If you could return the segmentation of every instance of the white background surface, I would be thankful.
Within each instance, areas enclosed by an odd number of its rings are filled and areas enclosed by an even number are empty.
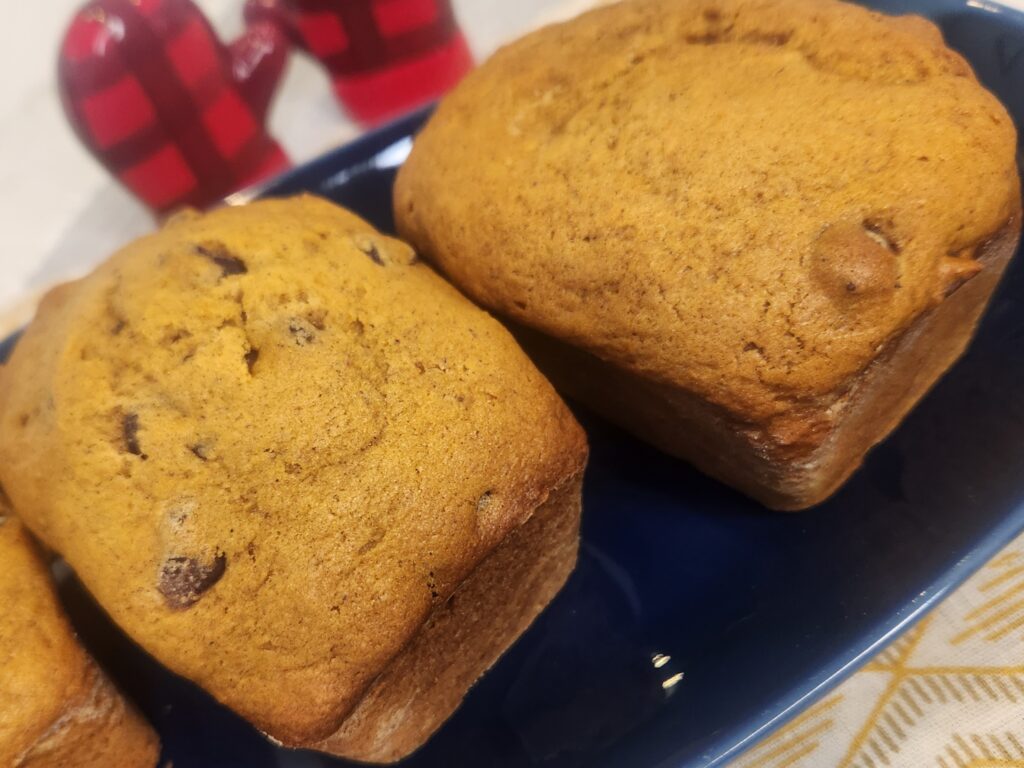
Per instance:
[[[82,0],[3,0],[4,22],[0,27],[0,206],[4,246],[0,250],[0,331],[26,318],[38,293],[58,281],[79,275],[123,242],[154,227],[153,219],[79,144],[63,116],[56,89],[56,53],[67,24]],[[270,116],[271,129],[295,162],[299,163],[355,136],[358,130],[343,115],[332,96],[327,75],[307,57],[294,54]],[[587,0],[454,0],[456,11],[478,60],[504,41],[518,35],[561,8],[579,5]],[[241,28],[242,0],[196,0],[225,38],[233,37]]]

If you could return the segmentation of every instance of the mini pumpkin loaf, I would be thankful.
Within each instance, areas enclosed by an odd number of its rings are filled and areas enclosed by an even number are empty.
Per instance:
[[[532,34],[496,53],[444,100],[419,137],[396,182],[395,209],[399,232],[475,300],[525,328],[522,339],[555,383],[632,431],[777,509],[801,509],[827,498],[963,351],[984,306],[1017,243],[1021,217],[1014,126],[1000,103],[980,86],[964,59],[946,47],[936,26],[918,17],[893,18],[831,0],[627,0]]]
[[[125,701],[77,641],[57,599],[48,568],[22,525],[11,515],[5,499],[0,494],[0,649],[0,759],[2,768],[152,768],[159,757],[159,743],[153,731]]]
[[[575,562],[585,438],[570,412],[502,326],[444,282],[404,244],[381,235],[357,217],[320,199],[305,197],[182,217],[119,252],[87,278],[49,294],[0,379],[0,478],[28,525],[63,556],[116,622],[161,662],[199,684],[277,740],[368,761],[392,761],[415,749],[449,716],[469,687],[524,630],[564,583]]]

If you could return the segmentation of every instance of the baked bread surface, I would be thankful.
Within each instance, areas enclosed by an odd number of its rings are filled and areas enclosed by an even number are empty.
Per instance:
[[[987,270],[997,277],[1015,245],[1021,221],[1015,128],[1005,110],[977,81],[964,59],[945,46],[938,28],[919,17],[891,17],[830,0],[628,0],[532,34],[498,52],[445,99],[420,135],[396,182],[395,209],[399,232],[478,302],[570,349],[579,350],[621,381],[602,387],[595,370],[565,369],[562,354],[545,371],[591,404],[654,442],[779,508],[803,507],[826,496],[927,387],[914,386],[845,450],[814,456],[841,428],[867,372],[927,316]],[[946,349],[925,372],[929,384],[959,355],[994,283],[989,280],[950,337],[924,341]],[[721,460],[701,457],[702,448],[673,438],[673,431],[703,429]],[[630,410],[650,410],[652,396],[664,407],[639,421],[670,421],[659,429],[639,423]],[[785,466],[799,466],[800,480],[787,477]],[[746,469],[729,470],[726,452]]]
[[[46,298],[0,379],[0,479],[29,526],[64,557],[117,623],[160,661],[201,685],[279,741],[312,747],[333,736],[392,661],[412,645],[434,613],[553,496],[570,487],[576,496],[560,506],[572,532],[557,542],[558,562],[546,561],[542,547],[518,555],[549,566],[537,579],[545,603],[563,582],[575,560],[580,475],[586,456],[585,438],[569,411],[505,330],[416,259],[410,247],[382,235],[354,215],[317,198],[305,197],[178,217],[159,232],[131,244],[82,281],[56,289]],[[412,749],[445,719],[471,683],[544,606],[532,601],[510,620],[511,631],[463,671],[462,686],[402,748]],[[379,744],[343,752],[363,759],[394,759],[402,754]]]
[[[108,768],[115,765],[130,768],[153,768],[159,756],[159,742],[151,729],[123,698],[80,646],[60,606],[46,564],[22,524],[11,515],[6,500],[0,497],[0,703],[0,765],[4,768]]]

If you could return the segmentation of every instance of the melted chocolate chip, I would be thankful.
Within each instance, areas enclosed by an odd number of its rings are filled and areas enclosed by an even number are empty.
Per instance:
[[[874,301],[887,300],[893,293],[900,274],[899,247],[877,222],[867,221],[860,224],[841,220],[826,227],[815,240],[809,265],[812,278],[820,289],[831,298],[851,310],[865,299]]]
[[[221,269],[221,278],[235,275],[246,274],[248,271],[246,263],[240,258],[230,252],[222,243],[211,241],[196,245],[196,252],[211,261]]]
[[[168,607],[174,610],[183,610],[191,607],[211,588],[223,577],[226,569],[226,556],[221,552],[209,564],[190,557],[171,557],[164,562],[159,575],[158,588]]]
[[[356,237],[353,241],[357,248],[369,257],[376,265],[384,266],[384,262],[374,241],[367,237]]]
[[[253,373],[254,367],[260,356],[260,352],[258,348],[252,347],[245,353],[244,358],[248,370],[251,375]]]
[[[138,456],[145,461],[148,457],[141,449],[138,437],[139,425],[139,418],[137,413],[128,413],[123,415],[122,420],[122,436],[125,450],[129,453]]]
[[[765,351],[763,347],[754,341],[748,341],[742,349],[746,352],[753,352],[757,355],[762,358],[766,357]]]

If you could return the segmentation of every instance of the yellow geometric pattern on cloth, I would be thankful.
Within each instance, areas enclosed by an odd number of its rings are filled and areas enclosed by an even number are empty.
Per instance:
[[[1022,535],[980,570],[941,605],[821,701],[734,761],[733,768],[1024,768],[1024,539]]]

